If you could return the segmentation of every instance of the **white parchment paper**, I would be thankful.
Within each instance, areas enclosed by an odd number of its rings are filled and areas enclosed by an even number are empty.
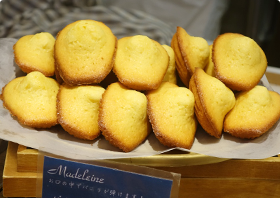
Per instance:
[[[270,131],[258,138],[253,140],[243,140],[224,133],[221,139],[217,139],[207,134],[200,126],[197,131],[194,143],[191,150],[176,148],[171,149],[164,146],[155,138],[154,134],[151,134],[146,141],[133,151],[128,153],[125,153],[110,145],[103,136],[93,141],[86,141],[77,139],[67,133],[59,125],[47,130],[37,130],[23,126],[14,118],[10,114],[3,106],[1,99],[0,102],[0,139],[10,141],[43,151],[70,158],[83,160],[96,159],[111,159],[149,156],[166,152],[173,149],[178,149],[220,158],[258,159],[262,159],[276,155],[280,153],[280,131],[279,120]],[[14,62],[12,45],[17,41],[15,39],[7,38],[2,38],[0,41],[0,90],[4,86],[11,80],[18,76],[24,75]],[[271,89],[265,75],[259,83]]]

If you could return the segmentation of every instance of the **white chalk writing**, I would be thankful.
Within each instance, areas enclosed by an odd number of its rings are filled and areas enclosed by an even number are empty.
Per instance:
[[[70,181],[68,184],[66,181],[54,180],[54,181],[50,179],[49,182],[50,183],[55,185],[68,186],[69,186],[74,189],[85,190],[98,193],[99,194],[105,194],[111,197],[112,198],[144,198],[144,196],[135,194],[125,193],[118,191],[114,189],[103,188],[87,185],[86,185],[82,183],[77,183]],[[62,197],[62,195],[58,195],[60,196],[54,196],[54,198],[68,198],[66,197]]]
[[[55,169],[51,169],[47,171],[47,173],[53,175],[57,175],[55,174],[61,175],[65,178],[70,178],[77,179],[85,181],[93,182],[98,183],[105,183],[104,178],[100,178],[95,176],[94,174],[90,174],[88,169],[81,171],[80,168],[76,169],[76,171],[75,172],[71,172],[67,170],[67,166],[64,166],[64,168],[61,164],[59,167]]]

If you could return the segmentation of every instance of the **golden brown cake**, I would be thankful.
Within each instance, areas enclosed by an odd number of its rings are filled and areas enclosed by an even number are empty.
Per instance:
[[[164,145],[170,147],[179,147],[187,149],[191,148],[193,143],[196,131],[197,124],[194,113],[194,98],[193,94],[190,90],[185,87],[179,87],[173,83],[167,82],[163,82],[157,90],[147,91],[148,105],[148,113],[149,119],[152,125],[153,130],[158,140]]]
[[[15,43],[14,47],[14,56],[16,64],[20,67],[23,72],[28,73],[35,71],[39,71],[46,76],[53,76],[55,68],[54,63],[54,56],[53,58],[54,48],[55,38],[51,34],[47,32],[41,32],[43,33],[38,33],[34,35],[27,35],[22,37]]]
[[[227,113],[234,107],[235,103],[235,98],[234,93],[219,80],[207,74],[200,68],[196,68],[195,72],[191,78],[190,83],[190,89],[193,93],[195,98],[195,113],[198,120],[200,124],[206,132],[215,137],[220,138],[222,134],[224,119]]]
[[[174,50],[175,53],[177,70],[179,74],[180,78],[187,88],[189,86],[189,82],[190,78],[194,72],[195,68],[198,67],[204,69],[207,64],[208,64],[209,56],[210,53],[209,46],[206,40],[200,37],[197,37],[191,36],[181,27],[177,27],[177,30],[173,37],[171,42],[171,46]]]
[[[188,71],[184,65],[184,61],[180,51],[177,39],[177,35],[175,34],[174,34],[171,41],[171,46],[174,51],[176,65],[175,65],[178,72],[179,77],[183,84],[187,87],[189,86],[189,81],[191,77],[192,73]]]
[[[117,147],[126,152],[129,152],[133,150],[145,140],[151,131],[151,127],[148,120],[147,113],[147,100],[146,96],[142,93],[135,90],[128,89],[119,82],[115,82],[108,86],[102,97],[100,105],[99,114],[99,128],[102,132],[103,136],[113,145]]]
[[[102,95],[105,89],[99,86],[83,85],[85,86],[70,86],[66,84],[60,85],[60,88],[57,97],[57,105],[58,121],[61,126],[70,134],[80,139],[90,140],[94,139],[100,135],[100,131],[98,127],[98,118],[99,106]]]
[[[117,41],[110,28],[101,22],[90,20],[81,20],[72,23],[63,28],[57,35],[57,38],[55,44],[55,51],[54,55],[56,63],[56,67],[59,75],[66,84],[77,85],[100,83],[109,73],[113,67],[114,57],[117,45]]]
[[[57,124],[56,103],[56,99],[59,88],[59,85],[54,79],[46,77],[40,72],[36,71],[28,73],[27,76],[16,78],[3,87],[2,92],[1,98],[3,102],[4,107],[8,109],[12,115],[16,117],[21,124],[32,127],[37,128],[48,128]]]
[[[169,61],[169,57],[165,49],[157,42],[143,35],[138,35],[130,37],[125,37],[118,40],[118,48],[115,60],[115,64],[113,70],[117,76],[120,82],[126,86],[132,89],[139,90],[149,90],[158,88],[162,81],[164,77],[168,67]]]
[[[167,45],[162,45],[167,52],[169,56],[169,65],[167,69],[166,73],[163,80],[161,81],[166,82],[170,82],[175,84],[177,83],[176,70],[176,66],[174,50],[171,47]]]
[[[209,59],[208,63],[204,69],[205,72],[209,75],[215,77],[214,62],[213,64],[212,57],[212,49],[213,45],[211,45],[209,46],[210,52]]]
[[[216,38],[213,44],[213,52],[212,57],[214,64],[215,73],[216,77],[226,84],[231,90],[243,91],[251,89],[256,86],[264,74],[266,70],[267,66],[267,60],[265,55],[263,51],[254,40],[248,37],[235,33],[226,33],[221,35]]]
[[[239,92],[236,96],[236,103],[234,108],[226,115],[224,123],[224,131],[232,135],[237,137],[242,138],[252,139],[260,136],[265,133],[279,120],[280,116],[280,96],[277,92],[269,91],[266,87],[257,85],[252,89],[248,91]]]

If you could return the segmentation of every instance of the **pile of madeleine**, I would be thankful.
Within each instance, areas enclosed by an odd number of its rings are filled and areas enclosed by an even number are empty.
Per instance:
[[[235,33],[226,33],[218,36],[210,46],[204,38],[191,36],[181,27],[177,27],[170,44],[161,44],[145,35],[138,35],[117,39],[109,27],[101,22],[93,20],[79,20],[64,27],[54,38],[50,33],[46,32],[23,36],[14,45],[14,58],[17,65],[26,75],[14,79],[5,85],[0,96],[4,106],[21,125],[31,127],[36,129],[49,128],[59,125],[68,133],[77,138],[91,141],[102,136],[111,144],[125,152],[130,152],[143,143],[150,133],[154,133],[157,139],[165,146],[191,149],[199,124],[211,138],[221,138],[224,132],[239,138],[254,139],[269,131],[280,118],[280,95],[258,84],[267,69],[267,59],[263,51],[255,41],[248,37]]]

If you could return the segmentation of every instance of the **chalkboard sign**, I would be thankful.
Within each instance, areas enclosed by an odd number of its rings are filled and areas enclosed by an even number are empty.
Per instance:
[[[170,196],[173,180],[159,178],[115,169],[88,164],[59,159],[51,157],[44,156],[43,177],[42,198],[87,198],[91,197],[109,198],[169,198]]]

